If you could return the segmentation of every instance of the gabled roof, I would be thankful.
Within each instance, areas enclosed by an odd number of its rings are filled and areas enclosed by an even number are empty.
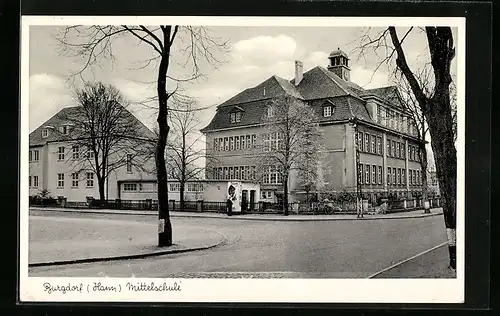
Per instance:
[[[256,86],[251,88],[246,89],[218,106],[221,107],[229,105],[234,105],[242,103],[246,103],[259,100],[272,98],[281,96],[290,95],[302,99],[302,97],[295,88],[292,84],[285,79],[279,77],[275,75]]]
[[[316,109],[322,121],[348,120],[355,117],[367,121],[373,121],[367,110],[365,98],[369,96],[375,96],[403,109],[397,90],[395,86],[372,89],[365,89],[354,83],[340,78],[333,72],[321,66],[317,66],[304,73],[301,82],[296,86],[294,78],[289,81],[274,75],[257,86],[245,90],[221,104],[209,125],[201,130],[203,132],[212,130],[256,124],[260,123],[263,115],[272,98],[288,95],[307,101],[329,99],[336,108],[332,117],[324,118],[320,112],[321,108]],[[237,106],[246,112],[239,123],[230,123],[229,112],[233,110]]]
[[[82,114],[82,106],[74,106],[68,107],[62,109],[48,120],[32,132],[29,134],[29,146],[44,146],[47,142],[62,141],[68,140],[68,135],[64,135],[59,131],[59,127],[68,123],[68,119],[77,117]],[[138,134],[147,139],[151,139],[155,137],[153,132],[148,128],[130,112],[125,109],[125,115],[128,115],[133,122],[137,125]],[[49,136],[45,138],[42,137],[42,130],[48,126],[54,127],[50,131]]]
[[[396,86],[385,86],[387,87],[382,87],[378,88],[370,89],[365,90],[362,94],[362,97],[375,96],[382,99],[399,108],[404,109],[404,106],[402,102],[400,97],[399,92]]]

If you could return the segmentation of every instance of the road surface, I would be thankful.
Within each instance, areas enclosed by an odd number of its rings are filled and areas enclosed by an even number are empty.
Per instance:
[[[446,241],[446,236],[442,215],[422,218],[404,219],[307,222],[239,220],[235,217],[231,219],[197,218],[172,218],[175,243],[175,230],[188,227],[192,229],[200,228],[218,231],[226,236],[227,240],[223,245],[209,250],[133,260],[79,264],[59,266],[30,268],[29,276],[88,277],[149,277],[154,278],[177,277],[197,277],[320,278],[365,278],[392,265],[425,251]],[[156,220],[155,216],[106,215],[48,212],[30,212],[30,242],[51,251],[51,243],[66,239],[67,247],[86,247],[85,238],[95,238],[84,231],[106,231],[103,242],[113,241],[113,235],[134,235],[149,233],[156,234]]]

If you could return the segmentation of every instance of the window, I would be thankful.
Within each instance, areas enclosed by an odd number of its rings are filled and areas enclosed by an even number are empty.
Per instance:
[[[240,138],[239,136],[235,136],[235,150],[240,150]]]
[[[239,166],[235,166],[237,167],[234,167],[235,179],[240,179],[240,170]]]
[[[380,154],[381,156],[382,152],[382,141],[381,137],[377,137],[377,154]]]
[[[401,143],[400,148],[400,158],[405,159],[405,143]]]
[[[241,137],[240,135],[241,149],[244,150],[245,148],[245,137],[243,134]]]
[[[61,133],[65,135],[68,134],[68,127],[65,125],[61,127]]]
[[[324,106],[323,109],[323,116],[326,117],[330,117],[332,114],[332,106]]]
[[[42,132],[42,138],[45,138],[49,136],[49,130],[47,129],[43,129]]]
[[[273,191],[261,191],[261,199],[272,199],[273,197]]]
[[[93,148],[87,147],[87,150],[86,155],[87,159],[93,159],[94,157],[94,153],[92,149]]]
[[[371,153],[376,153],[376,136],[372,135],[370,136],[371,140]]]
[[[270,175],[270,182],[273,183],[277,183],[277,177],[276,166],[270,166],[270,171],[269,169]]]
[[[362,184],[363,182],[363,166],[362,164],[358,164],[358,177],[357,179],[358,183]]]
[[[32,185],[32,178],[33,177],[29,176],[29,187],[33,186]]]
[[[252,134],[251,139],[251,147],[254,148],[256,147],[256,134]]]
[[[212,179],[217,179],[217,169],[218,168],[214,167],[212,169]]]
[[[235,118],[236,122],[241,122],[241,116],[242,116],[241,112],[236,112],[235,114]]]
[[[372,184],[376,184],[377,182],[377,168],[374,164],[372,167],[372,178],[371,180]]]
[[[241,178],[242,180],[246,180],[247,179],[245,171],[245,167],[244,166],[240,166],[240,170]]]
[[[401,178],[401,184],[404,185],[405,185],[405,175],[406,169],[402,169]]]
[[[230,151],[234,151],[234,141],[233,137],[229,137],[230,147]]]
[[[251,166],[251,179],[254,180],[256,179],[256,166]],[[278,176],[278,182],[281,183],[281,173],[279,173]]]
[[[416,172],[416,181],[417,183],[415,184],[419,185],[421,184],[420,181],[420,172],[418,169]]]
[[[29,154],[29,162],[32,162],[32,152],[30,149]]]
[[[251,147],[251,137],[250,135],[246,135],[247,150],[248,149],[252,148]]]
[[[58,173],[57,176],[58,181],[57,182],[57,187],[60,188],[64,188],[64,174],[62,173]]]
[[[79,145],[75,145],[73,146],[72,147],[72,159],[77,160],[75,159],[79,159],[79,155],[80,149]]]
[[[392,171],[391,167],[387,167],[387,184],[390,185],[391,183],[391,169]]]
[[[227,167],[223,167],[223,178],[224,180],[228,180],[229,178],[228,169]]]
[[[228,170],[229,168],[229,177],[230,179],[234,179],[234,172],[233,167],[229,167]]]
[[[397,168],[393,167],[392,174],[392,181],[393,185],[396,185],[397,184],[396,179],[396,169]]]
[[[420,148],[418,147],[415,148],[416,155],[415,159],[416,161],[420,161]]]
[[[224,151],[224,147],[223,138],[219,138],[218,146],[218,150],[220,151]]]
[[[78,187],[78,182],[79,184],[78,178],[79,180],[79,174],[77,173],[72,173],[72,187]]]
[[[401,168],[398,168],[397,171],[398,172],[397,175],[397,184],[400,185],[401,185]]]
[[[363,134],[362,132],[358,132],[357,139],[358,150],[361,151],[363,151]]]
[[[249,166],[244,166],[244,170],[245,178],[246,180],[250,180],[250,170]]]
[[[37,161],[39,161],[39,150],[35,150],[33,151],[34,155],[34,159],[35,163]]]
[[[218,139],[216,139],[218,138],[214,139],[213,146],[213,150],[216,151],[218,150]]]
[[[187,183],[187,191],[190,192],[202,192],[203,190],[203,184],[201,183]]]
[[[386,141],[387,145],[387,156],[390,157],[391,157],[391,142],[388,138]]]
[[[236,121],[236,113],[232,112],[234,113],[230,113],[230,119],[231,123],[235,123]]]
[[[94,185],[94,174],[91,172],[87,172],[86,175],[86,187],[93,187]]]
[[[269,106],[267,110],[267,116],[270,118],[274,116],[275,114],[274,108],[271,106]]]
[[[180,183],[170,183],[169,186],[169,191],[172,192],[179,192],[180,190]]]
[[[391,141],[392,146],[392,150],[391,155],[393,157],[395,157],[395,146],[396,148],[395,143],[395,141]]]
[[[382,178],[382,166],[378,166],[378,184],[382,184],[383,183]]]
[[[413,145],[411,148],[411,156],[413,161],[416,161],[415,148]]]
[[[221,167],[218,168],[217,179],[221,180],[224,179],[223,176],[223,168]]]
[[[408,159],[411,160],[411,147],[413,146],[409,145],[408,146]]]
[[[34,187],[38,187],[39,185],[39,181],[38,176],[33,176],[33,185]]]
[[[228,137],[225,137],[224,140],[224,151],[229,151],[229,142]]]
[[[132,156],[131,154],[127,154],[126,157],[126,172],[128,173],[132,173]]]
[[[365,140],[364,151],[368,152],[370,150],[369,147],[370,149],[369,139],[370,135],[366,133],[365,134]]]
[[[65,156],[65,148],[63,147],[58,147],[58,160],[64,160]]]
[[[396,144],[396,157],[399,158],[400,158],[400,144],[398,141]]]
[[[365,168],[365,182],[363,183],[368,184],[370,183],[370,165],[366,165]]]

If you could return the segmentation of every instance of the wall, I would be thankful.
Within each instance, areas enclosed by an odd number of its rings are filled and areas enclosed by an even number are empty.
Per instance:
[[[71,145],[67,143],[60,142],[56,143],[47,143],[44,147],[43,161],[36,163],[32,163],[30,167],[30,174],[41,173],[43,184],[39,189],[48,188],[52,197],[62,196],[66,197],[68,201],[85,201],[87,197],[99,198],[98,184],[96,175],[94,174],[93,187],[87,187],[86,182],[86,172],[91,170],[88,164],[72,160]],[[132,173],[127,173],[126,166],[123,166],[110,173],[105,188],[105,193],[107,190],[107,199],[114,199],[118,198],[118,190],[117,181],[128,179],[155,179],[155,175],[132,167]],[[64,188],[57,187],[58,173],[64,173]],[[58,147],[66,147],[64,160],[58,160]],[[72,187],[72,173],[79,173],[78,187]],[[154,161],[152,159],[144,165],[150,170],[154,169]],[[30,194],[37,194],[38,190],[31,189]]]

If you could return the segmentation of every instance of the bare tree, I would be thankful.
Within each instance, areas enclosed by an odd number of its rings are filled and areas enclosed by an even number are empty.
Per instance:
[[[126,109],[128,103],[117,89],[111,85],[105,85],[99,82],[86,83],[83,88],[75,91],[77,102],[80,106],[75,107],[75,111],[66,111],[61,118],[68,124],[62,127],[71,150],[65,158],[73,170],[74,181],[79,181],[79,175],[81,171],[89,171],[96,175],[99,192],[100,205],[103,206],[107,195],[105,184],[111,173],[124,166],[131,172],[133,168],[146,172],[154,172],[148,166],[143,144],[148,138],[148,129]]]
[[[180,186],[180,209],[184,209],[185,188],[187,182],[194,179],[198,179],[205,169],[203,165],[199,161],[205,157],[204,148],[202,141],[202,136],[199,132],[199,126],[200,122],[197,116],[198,112],[194,111],[193,102],[190,103],[180,104],[177,108],[179,111],[172,112],[169,119],[171,123],[172,129],[167,142],[167,153],[171,153],[167,157],[167,164],[168,174],[179,182]]]
[[[360,55],[365,55],[366,50],[385,53],[381,63],[390,64],[395,57],[396,70],[402,73],[407,82],[419,106],[427,121],[431,138],[431,145],[435,158],[437,175],[441,194],[443,195],[443,207],[444,219],[449,241],[450,267],[456,269],[456,189],[457,163],[453,112],[450,94],[450,86],[452,82],[451,69],[451,63],[455,56],[455,51],[453,35],[450,27],[440,27],[430,26],[423,28],[409,27],[400,38],[395,27],[391,26],[386,28],[373,37],[368,35],[362,36],[359,48]],[[423,89],[409,65],[403,47],[403,43],[410,33],[418,28],[424,34],[427,40],[427,47],[433,72],[433,87],[430,92]]]
[[[410,86],[407,80],[401,76],[400,77],[397,83],[403,105],[409,112],[415,127],[416,136],[419,140],[418,145],[418,159],[421,165],[422,189],[422,199],[425,203],[424,210],[425,213],[430,213],[428,206],[428,156],[426,139],[428,132],[428,126],[426,118],[420,107]],[[433,87],[431,78],[432,74],[429,67],[423,67],[415,72],[415,77],[422,89],[427,95],[431,95]]]
[[[262,152],[257,157],[257,170],[260,170],[264,177],[270,177],[267,179],[274,180],[273,174],[276,175],[276,183],[282,184],[283,190],[283,210],[285,215],[289,215],[289,185],[290,173],[295,170],[305,175],[309,178],[317,174],[317,160],[316,153],[320,152],[319,147],[321,135],[318,122],[318,117],[314,110],[304,102],[296,98],[289,96],[284,96],[272,100],[262,120],[264,125],[263,141],[261,146],[256,149]]]
[[[159,224],[158,243],[159,247],[172,245],[172,227],[169,214],[167,175],[165,156],[167,145],[167,140],[170,129],[168,100],[175,95],[177,89],[167,90],[167,84],[173,84],[178,86],[179,82],[192,80],[202,76],[201,66],[203,62],[215,66],[221,62],[214,53],[215,50],[226,50],[226,44],[211,36],[206,28],[202,27],[171,25],[162,25],[155,27],[140,25],[95,25],[91,26],[74,26],[66,27],[62,33],[57,37],[63,48],[64,52],[84,60],[83,66],[72,75],[82,77],[83,73],[93,65],[100,63],[102,59],[109,59],[114,60],[115,56],[112,48],[115,39],[127,36],[134,38],[142,45],[149,47],[152,51],[153,57],[147,58],[143,67],[147,67],[152,64],[156,64],[156,97],[149,99],[158,103],[158,137],[155,150],[155,160],[158,189]],[[178,56],[185,56],[184,66],[191,66],[191,75],[185,78],[176,78],[169,75],[169,69],[172,58],[173,46],[179,41]]]

